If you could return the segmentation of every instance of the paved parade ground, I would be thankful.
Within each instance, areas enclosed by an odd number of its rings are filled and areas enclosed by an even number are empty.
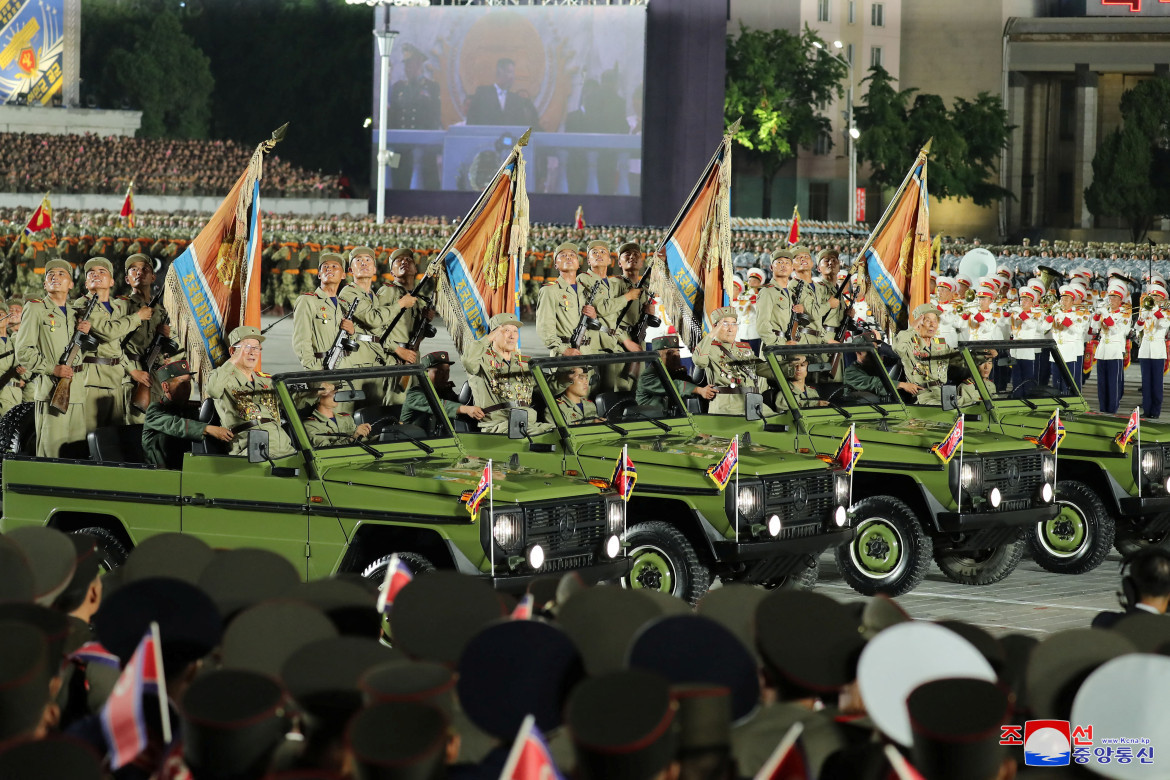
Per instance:
[[[1081,575],[1060,575],[1047,572],[1026,557],[1012,574],[1002,582],[984,587],[965,586],[950,581],[936,568],[932,568],[923,582],[912,592],[897,599],[913,617],[929,619],[958,619],[977,624],[997,634],[1026,633],[1038,636],[1065,629],[1086,627],[1098,611],[1118,609],[1118,592],[1120,557],[1115,551],[1094,571]],[[292,322],[291,316],[269,332],[264,351],[264,371],[274,373],[299,369],[291,344]],[[819,589],[843,602],[863,599],[837,575],[833,555],[822,556]],[[1140,374],[1135,363],[1127,373],[1126,393],[1121,410],[1127,411],[1140,401]],[[424,352],[444,350],[454,353],[454,346],[445,328],[437,321],[438,335],[424,343]],[[521,344],[526,354],[543,355],[533,324],[526,322],[521,333]],[[1090,380],[1083,389],[1091,407],[1096,407],[1096,384]],[[462,366],[457,363],[451,369],[452,379],[458,388],[466,378]],[[277,319],[265,316],[265,326]]]

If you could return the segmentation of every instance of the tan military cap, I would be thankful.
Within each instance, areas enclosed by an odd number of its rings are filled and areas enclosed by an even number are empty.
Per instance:
[[[254,339],[262,343],[266,337],[261,333],[260,329],[253,326],[239,326],[231,331],[228,336],[229,346],[234,346],[244,339]]]
[[[105,268],[111,276],[113,276],[114,270],[112,263],[106,257],[93,257],[85,263],[84,269],[84,273],[87,273],[94,268],[99,267]],[[46,271],[49,269],[46,265]]]
[[[127,257],[124,262],[124,269],[128,271],[134,263],[143,262],[149,268],[154,269],[154,260],[148,256],[142,253],[136,253]]]
[[[503,312],[492,317],[489,321],[490,330],[494,330],[509,324],[514,325],[518,328],[521,326],[521,321],[515,314],[507,312]]]

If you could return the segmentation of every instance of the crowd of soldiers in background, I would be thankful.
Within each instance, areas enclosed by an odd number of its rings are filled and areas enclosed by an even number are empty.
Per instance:
[[[0,192],[123,194],[133,180],[134,193],[156,195],[211,195],[219,197],[231,189],[253,150],[230,140],[177,140],[95,135],[0,133]],[[327,198],[344,197],[339,176],[304,170],[273,154],[266,157],[261,187],[262,194],[269,197]]]
[[[373,780],[552,778],[555,769],[577,780],[888,780],[1009,780],[1014,777],[1156,777],[1169,728],[1161,697],[1170,683],[1170,621],[1162,614],[1170,597],[1170,558],[1157,549],[1137,557],[1126,575],[1127,611],[1100,613],[1088,626],[1039,638],[1019,630],[997,637],[968,622],[916,620],[886,595],[846,604],[818,592],[730,584],[710,591],[695,606],[655,590],[586,585],[576,573],[536,577],[522,594],[495,592],[485,581],[452,572],[421,571],[379,600],[379,582],[348,573],[306,583],[285,557],[260,549],[213,550],[193,536],[165,533],[142,540],[121,567],[103,573],[94,537],[29,526],[0,537],[0,776],[8,780],[246,780],[307,778]],[[1072,721],[1061,766],[1023,767],[1021,757],[1062,752],[1025,740],[1022,723],[1032,719]],[[156,623],[160,685],[139,688],[121,680]],[[137,713],[114,730],[114,701],[128,694]]]

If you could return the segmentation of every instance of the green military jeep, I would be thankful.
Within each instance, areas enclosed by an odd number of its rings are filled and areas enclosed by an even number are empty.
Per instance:
[[[623,583],[630,587],[662,590],[695,603],[708,589],[712,576],[771,587],[815,584],[818,555],[853,538],[844,509],[850,504],[849,481],[810,456],[780,451],[743,437],[740,442],[738,475],[721,493],[705,472],[721,460],[731,440],[700,432],[656,352],[641,352],[533,359],[530,364],[536,387],[532,402],[542,419],[555,425],[553,431],[531,437],[519,460],[547,470],[602,479],[610,478],[623,445],[627,446],[639,478],[628,508],[628,528],[624,538],[633,564]],[[593,397],[596,413],[577,423],[568,422],[557,402],[558,377],[577,369],[618,372],[645,386],[651,379],[657,393],[603,392]],[[521,423],[504,435],[478,434],[468,438],[468,446],[482,456],[515,457],[517,437],[528,436]]]
[[[975,371],[974,387],[980,398],[962,411],[986,416],[992,427],[1009,434],[1040,436],[1056,409],[1067,434],[1058,451],[1060,479],[1055,489],[1060,513],[1054,518],[1036,523],[1031,543],[1033,558],[1042,568],[1059,573],[1079,573],[1091,570],[1103,561],[1112,545],[1125,555],[1145,545],[1170,543],[1170,426],[1161,423],[1141,421],[1139,437],[1134,438],[1124,453],[1114,440],[1126,427],[1128,417],[1093,413],[1071,378],[1053,341],[1047,340],[999,342],[963,342],[959,345],[969,371],[975,368],[972,350],[1008,350],[1025,348],[1038,350],[1038,361],[1051,361],[1051,381],[1043,385],[1031,379],[1001,395]]]
[[[374,425],[366,442],[342,438],[314,447],[302,423],[311,384],[323,380],[318,371],[275,375],[274,386],[285,428],[298,452],[274,461],[266,459],[265,436],[250,436],[248,455],[227,455],[227,445],[211,439],[186,445],[178,471],[145,465],[139,426],[117,426],[88,433],[88,459],[45,459],[28,455],[31,405],[18,406],[0,421],[0,435],[10,451],[3,460],[3,529],[43,523],[67,532],[86,531],[101,540],[106,565],[119,566],[132,546],[156,532],[193,533],[215,548],[262,547],[285,555],[307,579],[353,571],[380,582],[393,552],[419,571],[437,567],[483,576],[500,589],[521,589],[536,576],[577,570],[589,580],[620,578],[630,567],[619,541],[623,521],[622,500],[590,483],[507,461],[495,463],[491,516],[485,499],[479,522],[472,521],[465,500],[478,483],[486,461],[470,453],[444,413],[428,377],[417,365],[332,372],[328,381],[366,386],[409,380],[421,386],[432,409],[426,427],[399,424],[397,410],[351,392],[355,421]],[[214,406],[205,400],[199,414],[203,421],[216,421]]]
[[[1055,458],[1033,445],[1011,437],[967,426],[963,451],[945,463],[930,449],[945,440],[955,416],[925,418],[903,404],[873,345],[817,345],[816,352],[801,345],[766,348],[765,365],[771,369],[773,390],[764,401],[779,413],[751,426],[738,416],[706,415],[699,419],[700,429],[723,435],[748,428],[756,441],[792,451],[812,452],[831,458],[852,425],[865,451],[853,474],[853,503],[849,515],[856,532],[852,543],[836,549],[837,564],[845,581],[861,594],[904,594],[924,578],[932,559],[949,579],[966,584],[989,584],[1003,579],[1015,569],[1025,549],[1027,532],[1033,524],[1054,518]],[[845,365],[840,381],[828,381],[833,363]]]

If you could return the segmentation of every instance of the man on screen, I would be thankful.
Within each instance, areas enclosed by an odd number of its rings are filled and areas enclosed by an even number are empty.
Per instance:
[[[515,62],[505,57],[497,61],[495,80],[493,84],[478,87],[471,99],[467,117],[467,125],[506,125],[532,127],[534,131],[539,129],[537,112],[531,100],[511,90],[515,80]]]

